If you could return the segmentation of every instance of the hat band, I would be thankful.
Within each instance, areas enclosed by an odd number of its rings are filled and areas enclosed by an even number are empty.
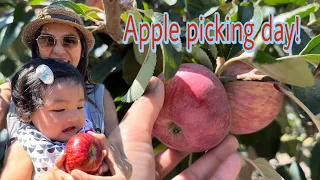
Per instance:
[[[60,14],[50,14],[51,18],[53,18],[65,20],[69,21],[79,24],[81,23],[76,19],[69,16],[64,15]]]

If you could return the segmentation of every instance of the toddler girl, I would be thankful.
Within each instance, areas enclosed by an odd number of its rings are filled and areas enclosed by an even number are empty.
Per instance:
[[[18,115],[24,124],[17,133],[17,137],[18,141],[33,162],[33,177],[38,178],[44,173],[50,171],[54,166],[56,158],[64,152],[66,142],[74,135],[80,132],[94,131],[92,123],[86,116],[84,109],[87,98],[85,91],[85,84],[82,76],[76,68],[66,62],[50,59],[43,59],[39,58],[30,61],[20,68],[13,77],[11,81],[12,93],[12,99],[15,105],[15,109]]]

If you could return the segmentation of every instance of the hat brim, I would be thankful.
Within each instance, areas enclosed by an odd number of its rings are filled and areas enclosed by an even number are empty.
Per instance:
[[[31,22],[24,27],[22,34],[22,40],[25,45],[29,48],[32,49],[32,44],[34,41],[36,33],[39,28],[44,25],[50,23],[57,23],[66,24],[76,28],[82,33],[86,41],[87,46],[88,48],[88,52],[90,52],[94,46],[94,41],[95,41],[93,36],[92,33],[83,26],[73,22],[61,19],[53,18],[48,18],[46,19],[38,19]]]

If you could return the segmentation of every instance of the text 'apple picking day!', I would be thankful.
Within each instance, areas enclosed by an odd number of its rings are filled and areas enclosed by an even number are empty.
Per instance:
[[[256,26],[255,22],[247,22],[243,24],[240,22],[231,22],[231,16],[226,14],[224,22],[220,22],[220,14],[216,11],[213,16],[215,20],[211,21],[206,21],[204,16],[200,15],[198,18],[198,22],[187,22],[186,25],[185,35],[186,39],[186,49],[189,54],[192,50],[192,46],[199,42],[203,45],[206,41],[209,45],[221,43],[226,44],[233,44],[240,43],[245,51],[249,53],[255,51],[256,45],[254,38],[259,30]],[[156,53],[156,45],[163,43],[167,44],[170,42],[175,45],[180,42],[181,29],[179,23],[170,21],[167,11],[163,15],[161,22],[154,22],[150,24],[147,22],[140,22],[136,25],[134,14],[129,14],[126,24],[124,35],[122,40],[124,44],[128,44],[129,39],[133,38],[134,42],[138,45],[138,49],[141,53],[144,52],[144,45],[150,44],[152,52]],[[292,47],[294,41],[299,45],[301,41],[300,34],[301,18],[297,15],[294,17],[295,21],[290,24],[286,22],[275,22],[274,16],[271,12],[268,16],[268,20],[261,25],[261,38],[265,44],[283,44],[283,51],[289,53]]]

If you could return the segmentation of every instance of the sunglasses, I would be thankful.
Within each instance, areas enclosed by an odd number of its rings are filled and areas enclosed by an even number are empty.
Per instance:
[[[56,44],[58,39],[60,39],[59,40],[61,44],[66,50],[70,51],[74,51],[78,49],[80,42],[80,40],[74,36],[64,36],[63,38],[55,38],[54,36],[50,35],[40,35],[36,40],[37,42],[39,47],[44,50],[48,50],[52,51]]]

